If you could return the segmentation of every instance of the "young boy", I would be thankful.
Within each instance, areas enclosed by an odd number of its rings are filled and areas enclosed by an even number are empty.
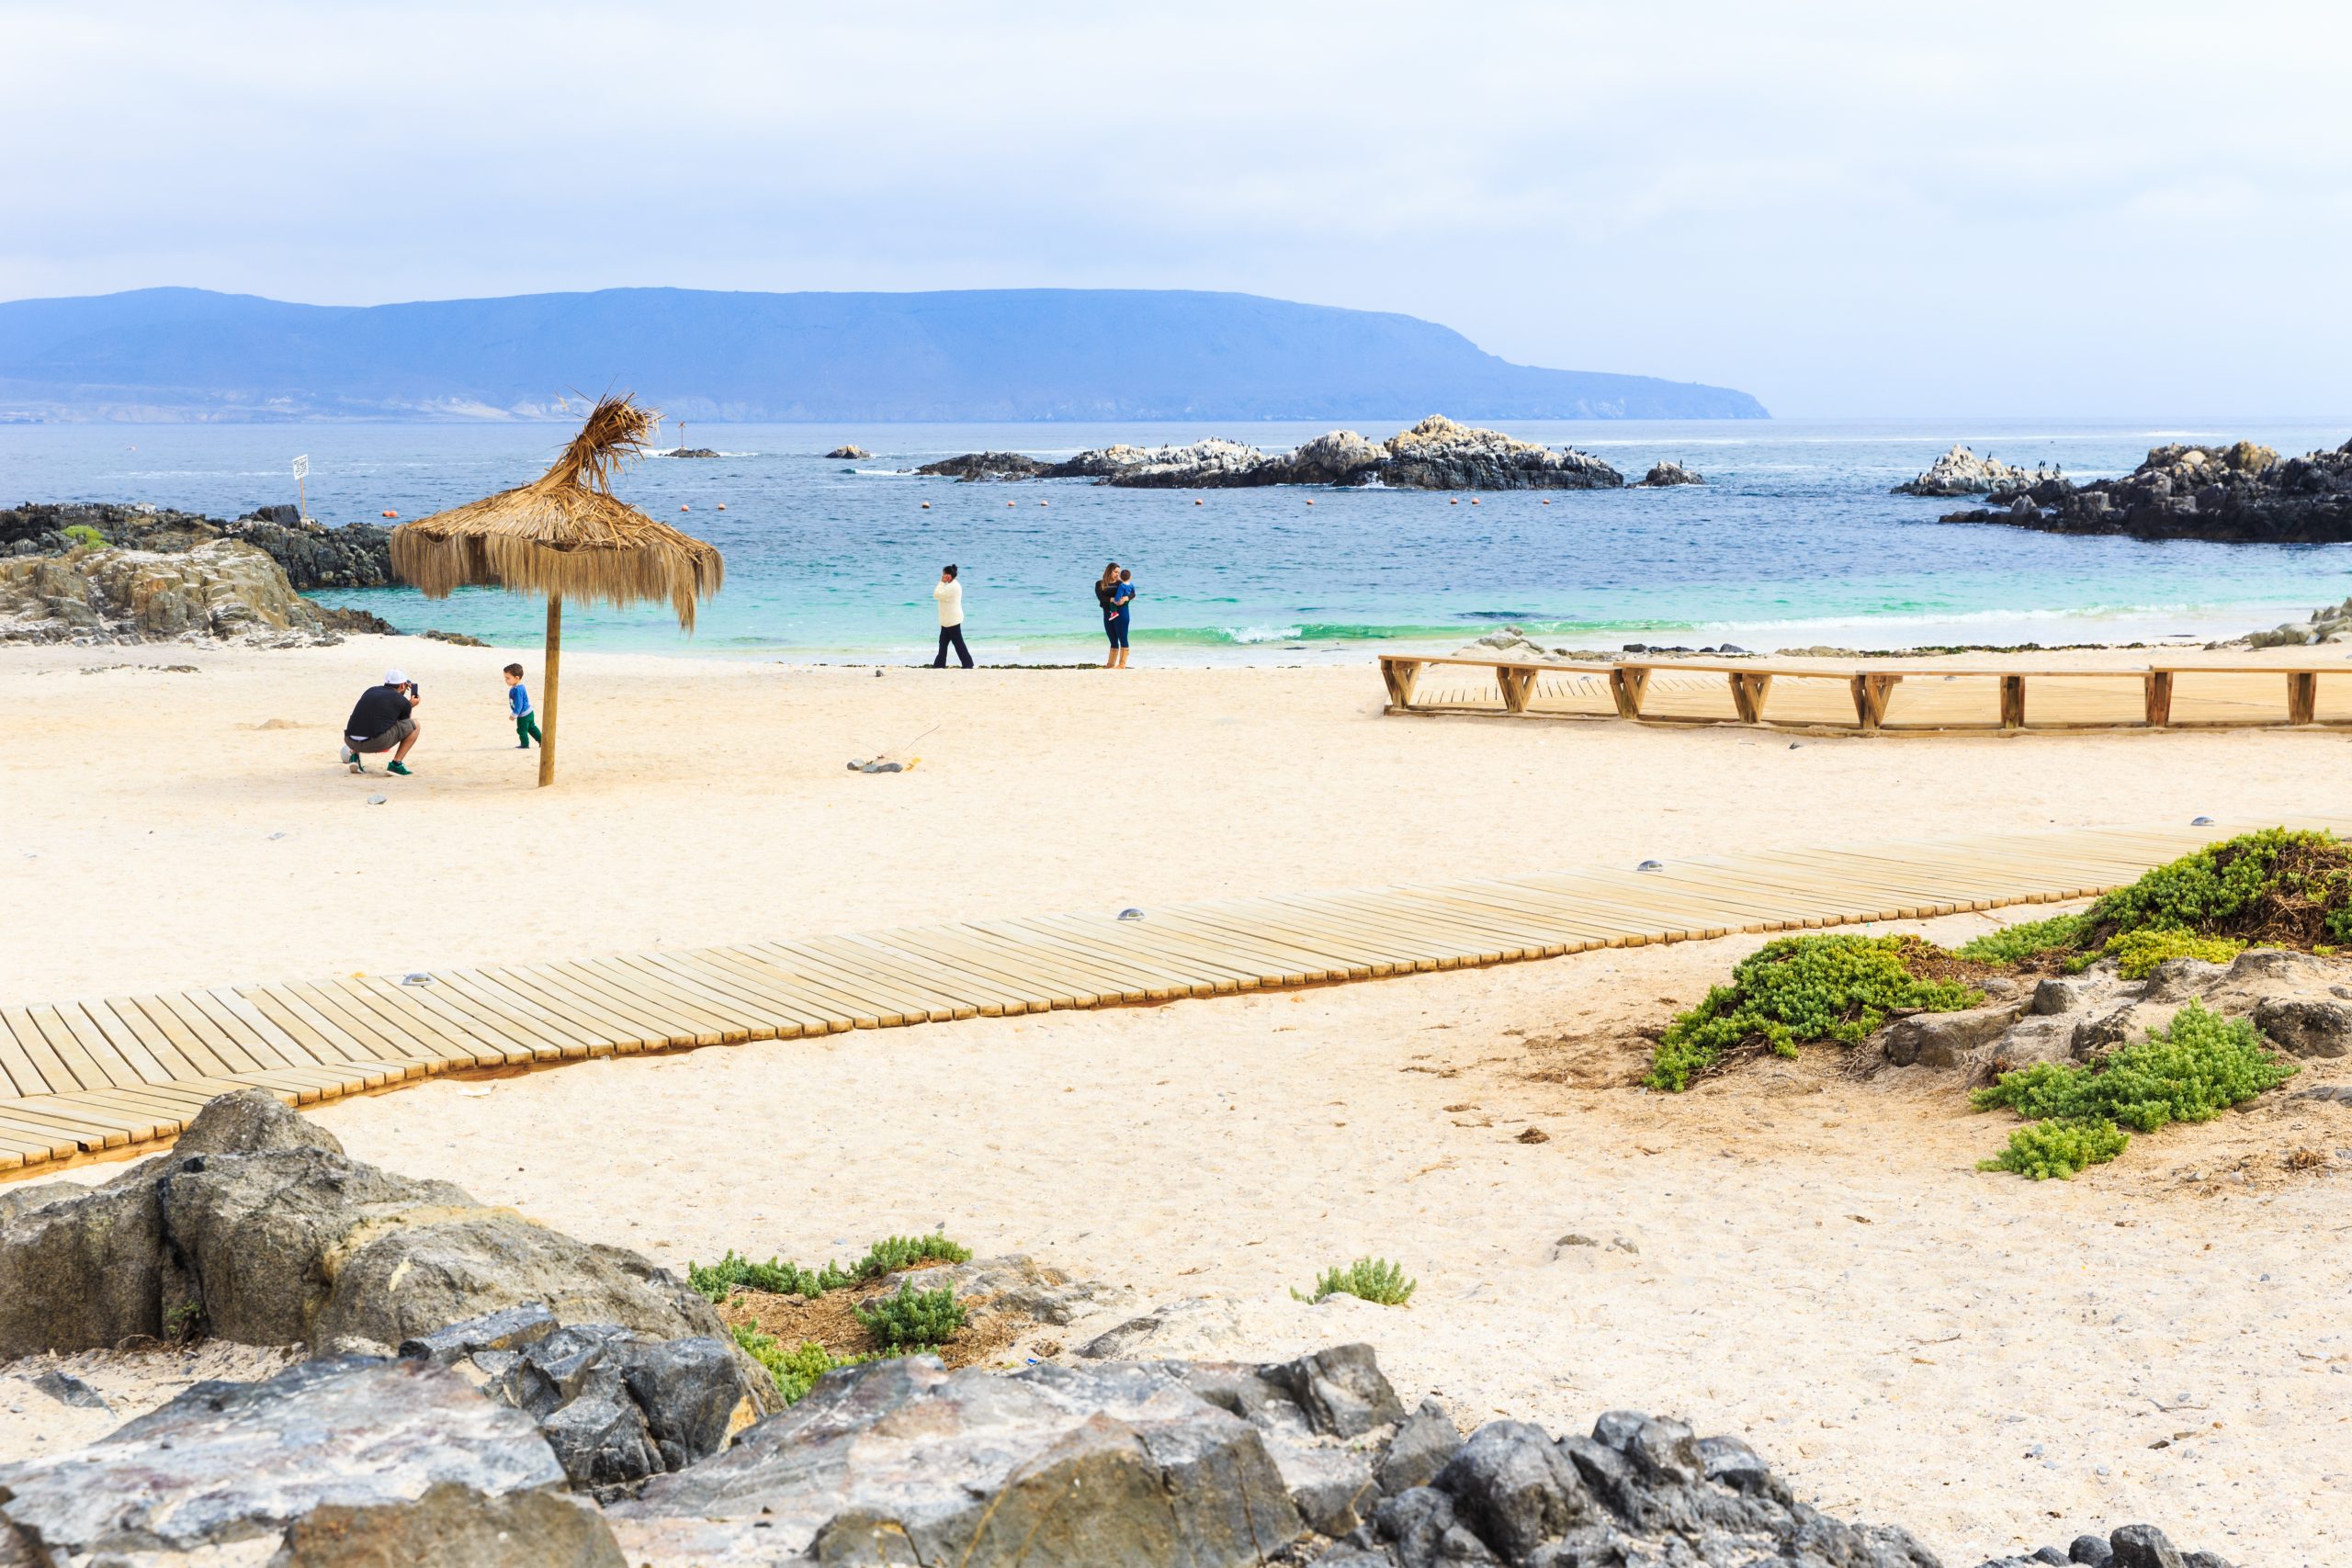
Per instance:
[[[518,749],[527,750],[534,739],[545,744],[524,682],[524,669],[518,662],[504,667],[503,674],[509,692],[509,703],[518,739]]]

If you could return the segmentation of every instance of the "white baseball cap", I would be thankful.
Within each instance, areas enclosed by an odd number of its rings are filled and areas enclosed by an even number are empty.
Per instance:
[[[384,684],[390,685],[401,685],[407,683],[407,678],[401,671],[395,669],[388,671],[384,678]]]

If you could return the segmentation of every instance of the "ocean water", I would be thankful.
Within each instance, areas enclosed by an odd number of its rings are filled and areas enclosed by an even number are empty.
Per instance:
[[[938,457],[996,447],[1051,457],[1120,440],[1148,445],[1219,434],[1280,448],[1321,433],[1325,425],[692,425],[687,441],[723,452],[716,460],[644,460],[621,478],[626,499],[720,546],[728,579],[688,639],[663,611],[566,607],[568,644],[634,650],[828,660],[928,658],[934,633],[930,587],[945,561],[962,568],[969,638],[983,660],[1051,662],[1100,658],[1101,632],[1091,583],[1108,558],[1135,570],[1138,662],[1295,662],[1361,657],[1374,645],[1444,649],[1506,625],[1558,646],[1736,643],[1746,648],[2147,640],[2238,634],[2352,595],[2352,546],[2270,547],[2062,537],[2007,527],[1939,525],[1937,515],[1969,502],[1888,495],[1956,439],[2028,468],[2047,461],[2081,479],[2125,471],[2162,441],[2254,438],[2292,454],[2343,443],[2352,420],[2335,424],[2262,423],[1501,422],[1515,435],[1592,451],[1635,479],[1658,458],[1682,459],[1709,480],[1702,489],[1464,495],[1383,490],[1125,491],[1078,481],[968,485],[904,472]],[[310,513],[328,523],[415,517],[533,478],[569,433],[551,424],[0,425],[0,499],[143,502],[227,516],[297,496],[289,459],[308,455]],[[510,642],[537,638],[539,605],[490,590],[435,603],[398,589],[324,596],[370,609],[405,629],[443,628]],[[876,454],[853,463],[820,457],[844,442]],[[1392,422],[1357,426],[1385,438]]]

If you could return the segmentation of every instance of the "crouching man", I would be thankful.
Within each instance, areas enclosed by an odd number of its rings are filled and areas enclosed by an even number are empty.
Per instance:
[[[364,755],[392,751],[387,772],[403,776],[412,773],[403,762],[421,733],[413,711],[421,699],[417,686],[398,670],[388,671],[382,683],[369,688],[360,696],[347,721],[342,755],[353,773],[365,773]]]

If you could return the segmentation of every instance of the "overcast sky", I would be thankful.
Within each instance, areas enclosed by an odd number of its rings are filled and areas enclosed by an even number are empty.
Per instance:
[[[1215,288],[1405,312],[1447,323],[1505,357],[1543,366],[1646,373],[1743,388],[1785,416],[1993,414],[2141,417],[2352,412],[2352,110],[2344,84],[2352,7],[2339,5],[1860,4],[1340,5],[673,5],[0,4],[0,298],[96,293],[165,283],[347,303],[646,285],[781,290],[1049,286]]]

